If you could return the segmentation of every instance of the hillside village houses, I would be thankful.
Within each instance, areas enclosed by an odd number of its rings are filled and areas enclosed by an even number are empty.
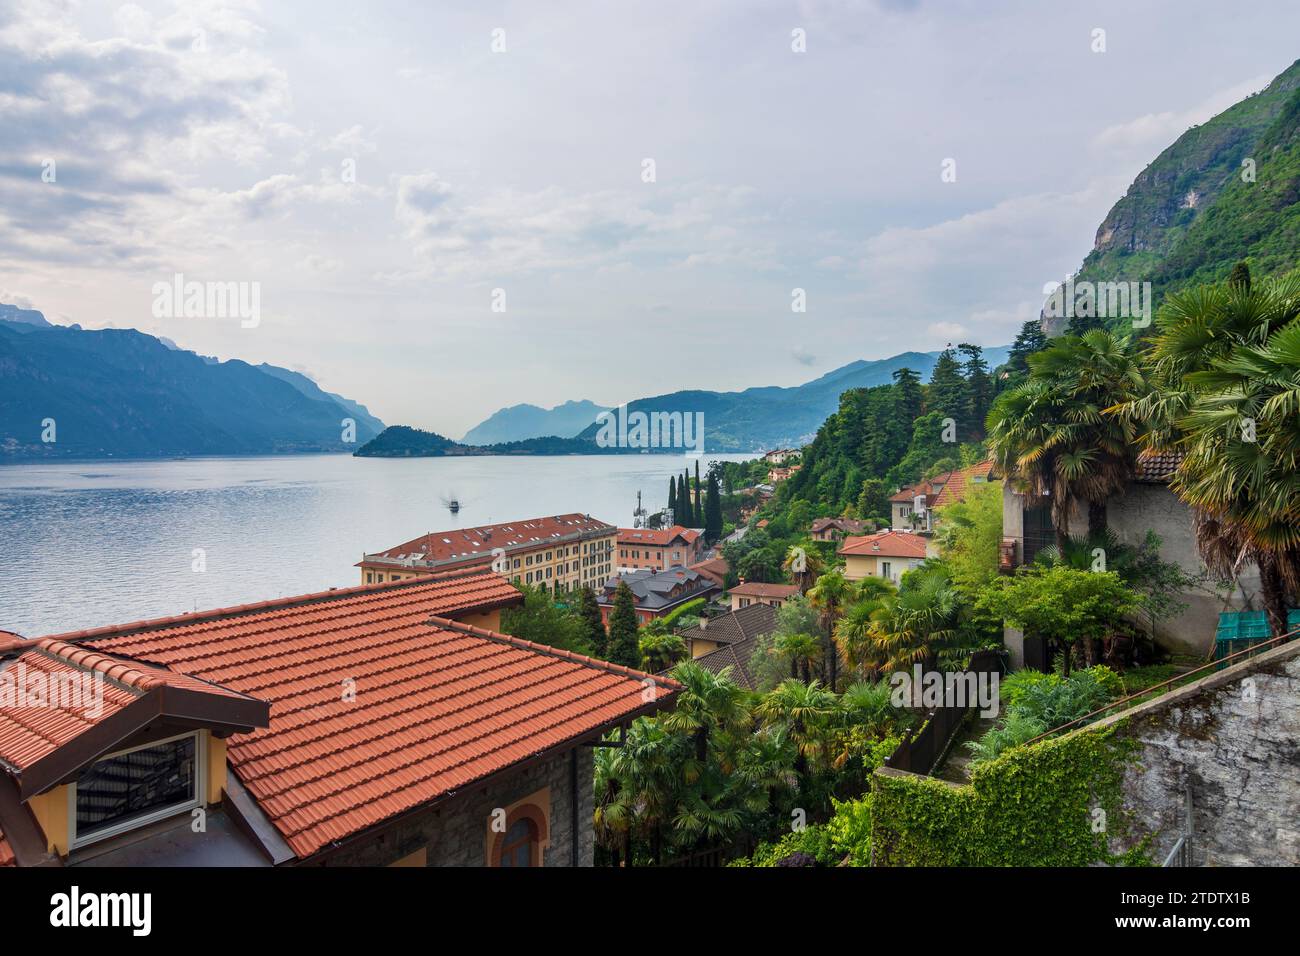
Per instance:
[[[873,522],[841,517],[815,518],[810,527],[810,535],[814,540],[824,542],[837,542],[849,535],[860,535],[868,533],[873,530]]]
[[[899,585],[904,573],[918,566],[927,558],[929,542],[925,536],[914,532],[888,530],[868,535],[846,537],[836,553],[845,559],[844,578],[850,581],[858,581],[868,577],[880,577]]]
[[[421,573],[412,578],[27,640],[0,635],[0,661],[46,680],[98,688],[99,707],[63,696],[42,707],[0,702],[0,866],[591,866],[593,861],[593,743],[636,718],[671,706],[679,685],[620,666],[500,634],[499,611],[522,603],[522,594],[499,574],[477,567]]]
[[[799,593],[799,588],[794,585],[776,583],[746,582],[742,579],[738,585],[730,589],[728,593],[733,611],[737,611],[755,604],[765,604],[775,608],[780,606]]]

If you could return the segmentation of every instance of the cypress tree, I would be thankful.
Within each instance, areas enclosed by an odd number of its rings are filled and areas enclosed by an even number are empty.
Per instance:
[[[672,512],[675,522],[677,513],[677,480],[675,475],[670,478],[670,487],[667,508]]]
[[[710,471],[708,476],[704,523],[706,540],[711,543],[716,541],[721,537],[723,528],[723,519],[718,481],[714,472]]]
[[[702,487],[700,479],[699,464],[699,459],[695,460],[695,480],[693,514],[693,521],[691,527],[702,527],[705,521],[705,515],[701,500],[702,494]]]
[[[609,620],[608,642],[606,648],[608,661],[634,668],[638,667],[640,663],[638,639],[638,629],[633,592],[625,581],[620,580],[614,596],[613,607]]]
[[[607,651],[608,637],[606,633],[597,599],[593,590],[588,587],[581,587],[578,604],[578,615],[585,626],[586,635],[598,657],[605,657]]]

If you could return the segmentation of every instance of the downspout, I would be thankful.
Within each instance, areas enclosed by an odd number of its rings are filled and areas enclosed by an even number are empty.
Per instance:
[[[577,869],[580,865],[580,839],[578,827],[580,813],[579,809],[578,772],[578,748],[574,747],[570,752],[571,815],[571,866]]]

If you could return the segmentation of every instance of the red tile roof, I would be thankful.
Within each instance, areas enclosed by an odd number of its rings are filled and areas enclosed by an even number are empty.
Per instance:
[[[715,557],[689,566],[689,570],[692,570],[707,577],[720,586],[724,584],[729,568],[727,561],[721,557]]]
[[[934,507],[941,507],[963,499],[968,484],[986,482],[993,468],[994,462],[990,459],[971,466],[951,472],[946,483],[934,503]]]
[[[1144,483],[1167,483],[1177,470],[1186,454],[1180,450],[1172,452],[1144,452],[1137,458],[1135,473],[1135,480]]]
[[[795,585],[774,583],[746,582],[729,589],[729,594],[746,597],[765,598],[776,598],[785,599],[799,592],[799,588]]]
[[[676,538],[680,538],[689,544],[693,542],[700,537],[700,532],[680,525],[675,525],[666,529],[618,529],[618,545],[666,546]]]
[[[165,625],[100,629],[82,638],[101,651],[126,655],[219,683],[271,702],[271,727],[229,737],[227,755],[232,769],[298,857],[304,857],[413,808],[448,795],[509,766],[663,705],[678,686],[660,681],[656,702],[646,703],[640,672],[457,623],[447,617],[519,601],[518,591],[496,574],[473,570],[190,616]],[[346,700],[345,687],[355,689],[354,700]]]
[[[363,564],[370,561],[391,562],[410,559],[450,566],[489,560],[497,547],[510,553],[616,532],[616,527],[579,513],[573,513],[469,528],[431,532],[382,552],[366,555]]]
[[[0,671],[8,683],[9,695],[22,694],[30,699],[6,701],[0,712],[0,760],[19,776],[74,740],[157,691],[170,689],[201,694],[208,698],[227,698],[234,706],[245,701],[258,704],[240,693],[161,668],[110,657],[93,650],[56,639],[29,641],[7,638],[0,640]],[[228,719],[242,726],[255,727],[258,713],[266,713],[263,705],[244,708],[233,706],[220,712]],[[157,716],[158,710],[152,707],[140,712],[141,727]]]
[[[914,558],[926,558],[926,538],[918,534],[891,530],[864,536],[847,537],[836,553],[847,556],[876,556]]]

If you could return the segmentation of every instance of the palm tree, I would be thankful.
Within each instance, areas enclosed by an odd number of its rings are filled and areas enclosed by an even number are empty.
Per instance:
[[[832,636],[843,607],[852,594],[852,586],[846,581],[841,570],[837,568],[820,575],[816,580],[816,584],[808,593],[809,602],[820,612],[821,629],[825,639],[822,655],[826,665],[827,686],[832,690],[836,687],[838,678],[838,650]]]
[[[691,661],[683,661],[672,670],[672,678],[683,686],[676,696],[676,703],[673,711],[661,718],[661,724],[668,732],[689,734],[693,737],[695,761],[702,765],[707,761],[710,737],[721,731],[737,731],[746,725],[749,717],[743,690],[732,681],[727,668],[716,674]]]
[[[788,550],[782,564],[782,568],[799,588],[800,593],[806,595],[824,568],[824,562],[819,552],[806,543],[792,545]]]
[[[838,703],[837,696],[816,681],[805,683],[795,680],[787,680],[765,695],[754,711],[765,726],[786,738],[796,749],[795,773],[807,782],[809,767],[825,754],[825,730],[837,715]]]
[[[834,635],[835,642],[850,669],[860,671],[872,661],[872,626],[886,605],[886,599],[896,593],[896,589],[886,578],[868,577],[861,580],[853,590],[852,601],[835,626]]]
[[[805,632],[780,632],[775,637],[774,646],[777,651],[789,658],[791,666],[791,679],[797,679],[802,672],[802,681],[807,684],[811,678],[811,663],[819,659],[823,649],[821,640],[818,636]]]
[[[868,651],[874,664],[883,671],[908,671],[918,662],[927,667],[937,664],[956,664],[972,649],[960,622],[962,604],[958,593],[942,573],[932,571],[918,576],[896,595],[886,598],[871,625]]]
[[[1000,471],[1024,491],[1031,501],[1050,501],[1058,549],[1064,553],[1070,532],[1070,512],[1077,501],[1089,505],[1089,530],[1095,531],[1104,525],[1104,504],[1110,496],[1122,492],[1133,471],[1135,424],[1123,418],[1106,414],[1106,410],[1143,392],[1145,384],[1129,339],[1098,328],[1079,336],[1065,336],[1052,341],[1047,349],[1029,356],[1030,376],[1026,381],[1004,392],[987,416],[988,445]]]
[[[1300,275],[1284,279],[1252,284],[1247,280],[1196,288],[1171,296],[1161,312],[1149,357],[1150,391],[1113,409],[1115,417],[1142,426],[1142,443],[1147,450],[1185,452],[1169,487],[1193,508],[1198,549],[1211,571],[1234,578],[1244,564],[1253,563],[1259,568],[1263,601],[1274,635],[1286,633],[1287,607],[1300,586],[1300,477],[1300,438],[1296,430],[1300,376]]]

